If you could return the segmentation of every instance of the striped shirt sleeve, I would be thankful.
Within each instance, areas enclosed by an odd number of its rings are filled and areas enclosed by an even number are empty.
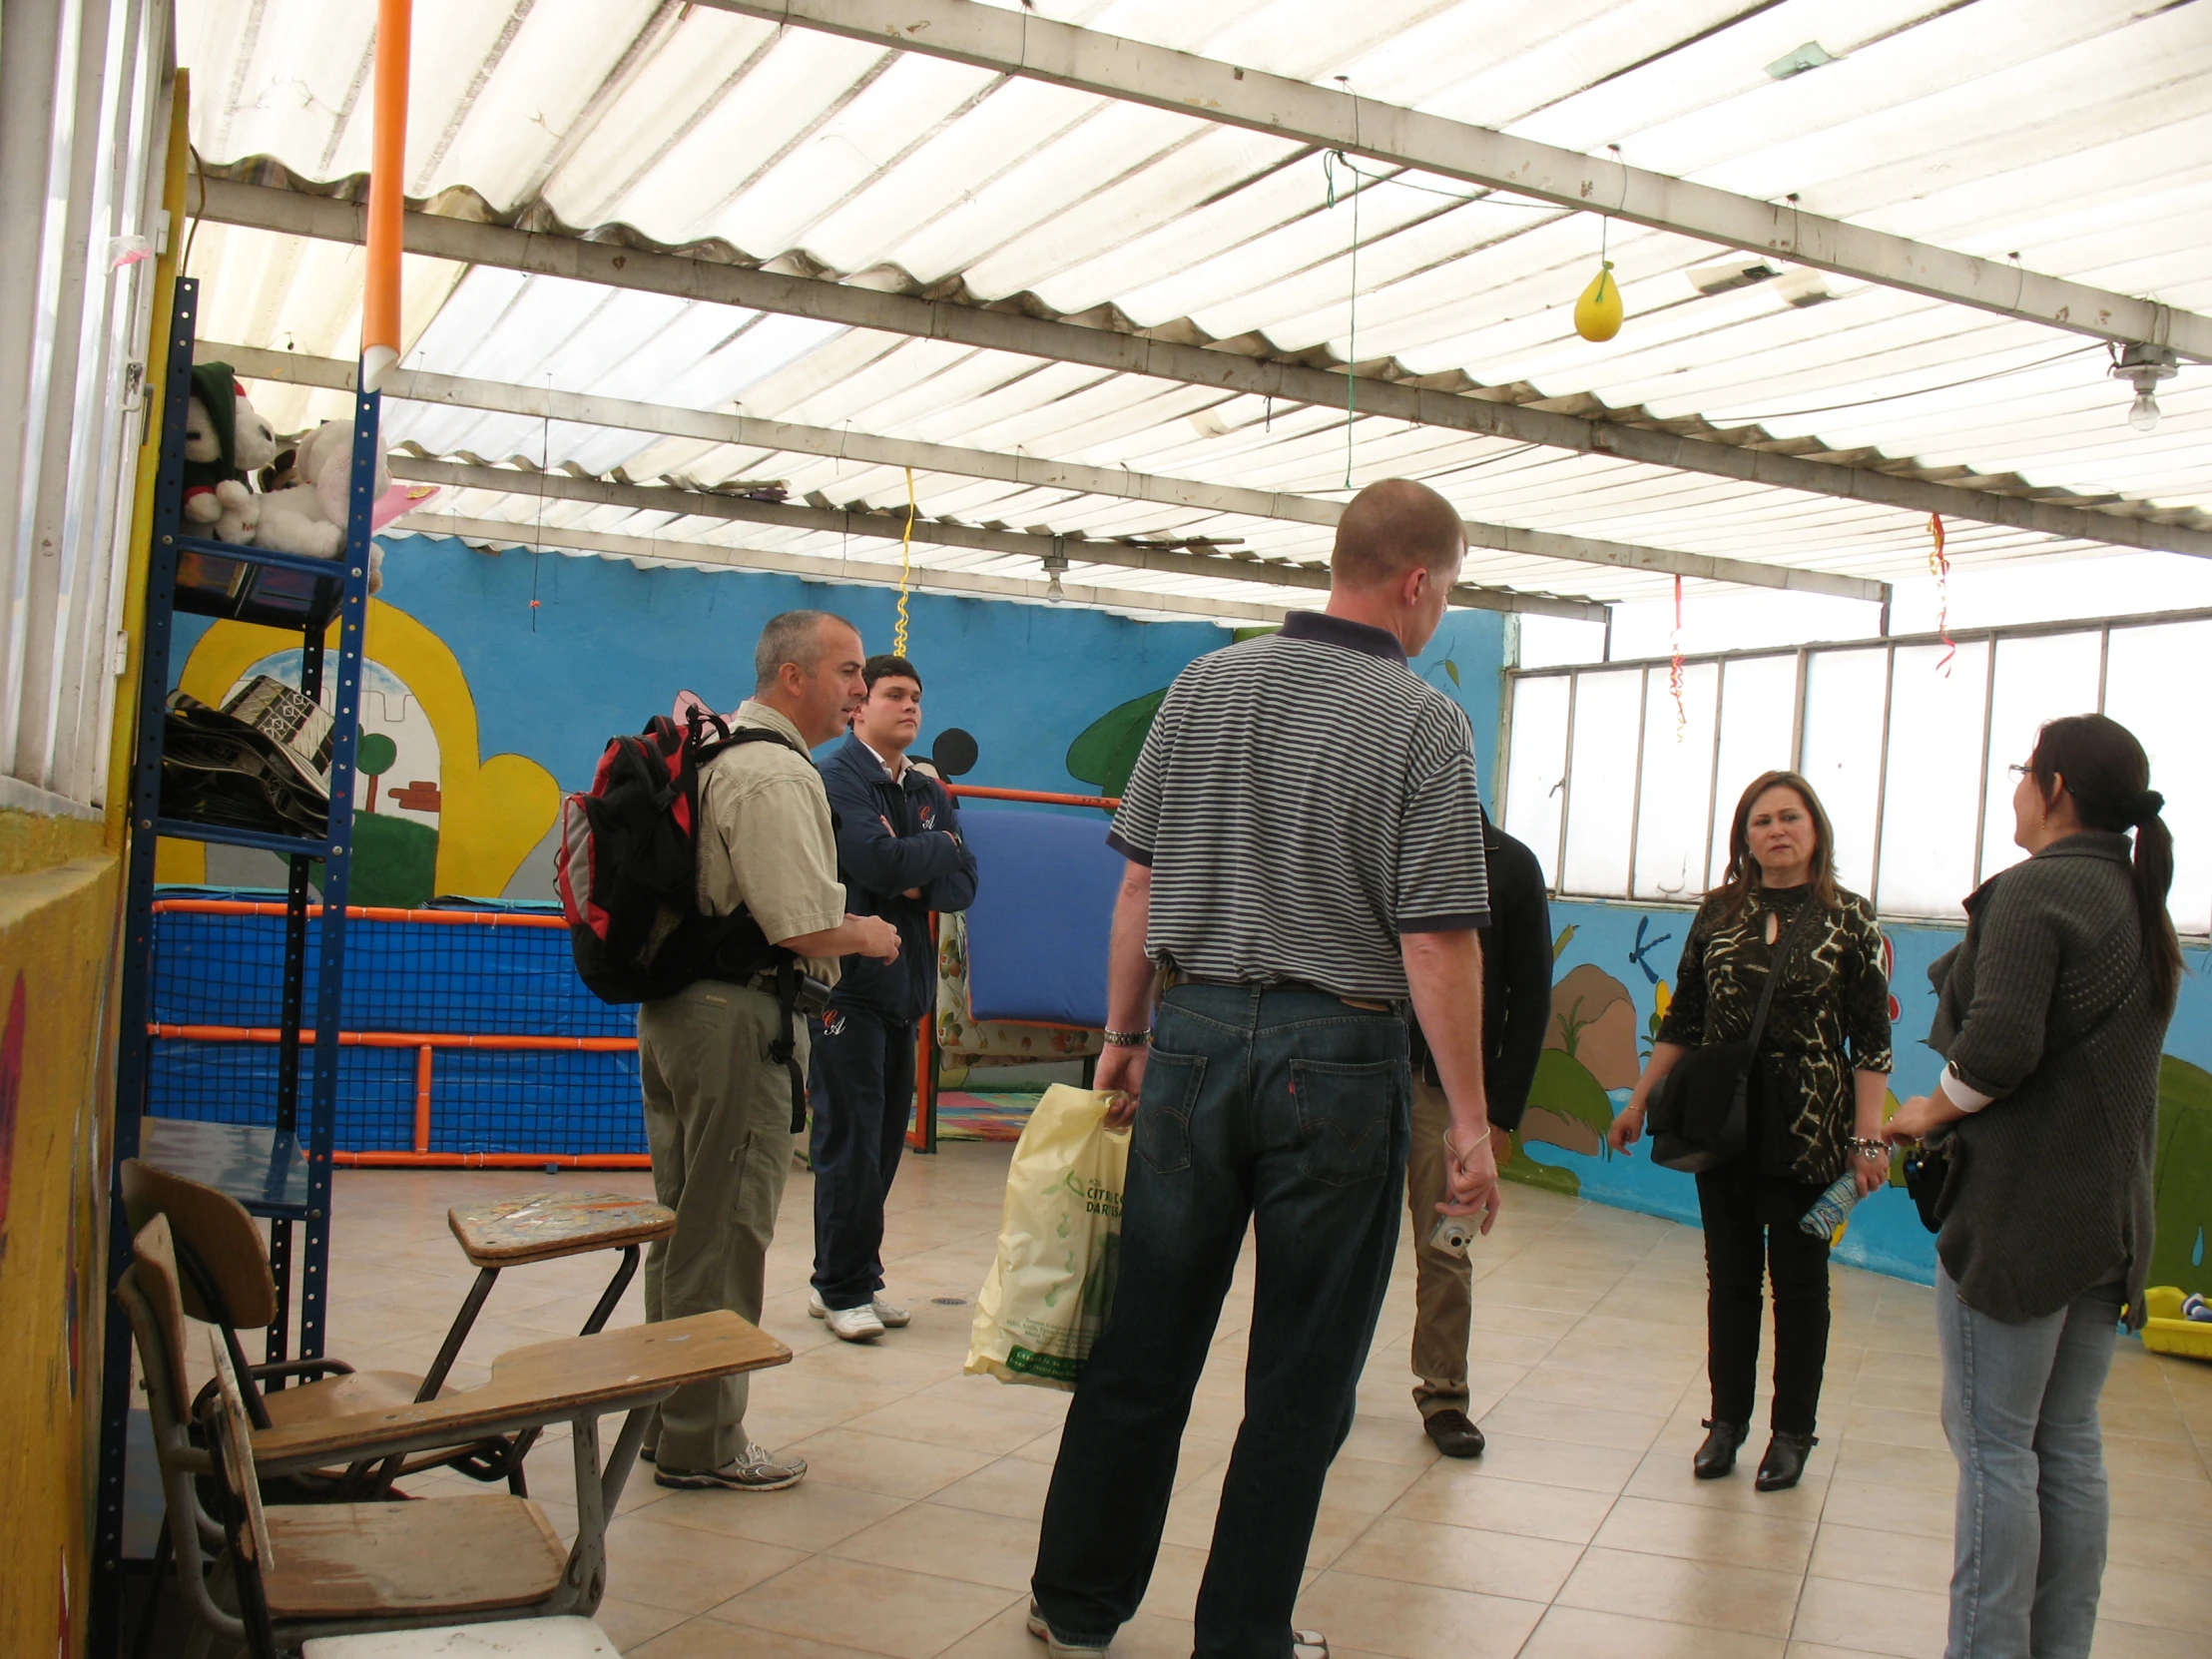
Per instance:
[[[1114,817],[1107,838],[1108,845],[1130,860],[1148,866],[1152,864],[1171,754],[1188,670],[1173,683],[1154,719]]]
[[[1480,831],[1479,800],[1470,729],[1462,712],[1452,707],[1428,726],[1414,750],[1426,774],[1410,781],[1400,830],[1393,922],[1398,933],[1451,931],[1486,926],[1490,918],[1485,857]]]

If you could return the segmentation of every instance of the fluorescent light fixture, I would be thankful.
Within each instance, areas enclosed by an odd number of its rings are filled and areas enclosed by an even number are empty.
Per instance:
[[[1772,80],[1785,80],[1837,61],[1835,57],[1816,41],[1809,41],[1765,66],[1765,72]]]
[[[1780,268],[1759,259],[1744,257],[1727,263],[1691,269],[1686,274],[1693,287],[1701,294],[1712,295],[1776,278],[1783,275]]]

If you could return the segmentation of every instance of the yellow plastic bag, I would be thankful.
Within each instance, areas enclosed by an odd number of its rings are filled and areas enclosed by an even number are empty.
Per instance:
[[[1047,1089],[1023,1130],[1009,1170],[996,1258],[977,1300],[966,1373],[1067,1389],[1074,1388],[1111,1305],[1117,1273],[1122,1204],[1130,1137],[1126,1131],[1108,1131],[1102,1122],[1112,1094],[1057,1085]]]

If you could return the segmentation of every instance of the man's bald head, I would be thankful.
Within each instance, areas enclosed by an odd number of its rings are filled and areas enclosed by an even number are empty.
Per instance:
[[[1350,503],[1337,529],[1331,567],[1336,585],[1357,589],[1375,589],[1392,584],[1416,568],[1426,568],[1440,584],[1454,579],[1466,547],[1458,513],[1446,499],[1426,486],[1407,479],[1387,479],[1367,486]]]

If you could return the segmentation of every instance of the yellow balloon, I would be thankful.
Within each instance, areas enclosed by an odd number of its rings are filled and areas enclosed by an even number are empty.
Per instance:
[[[1617,334],[1623,322],[1624,308],[1618,285],[1611,276],[1613,266],[1607,261],[1576,302],[1574,309],[1574,322],[1577,333],[1586,340],[1600,342],[1609,340]]]

